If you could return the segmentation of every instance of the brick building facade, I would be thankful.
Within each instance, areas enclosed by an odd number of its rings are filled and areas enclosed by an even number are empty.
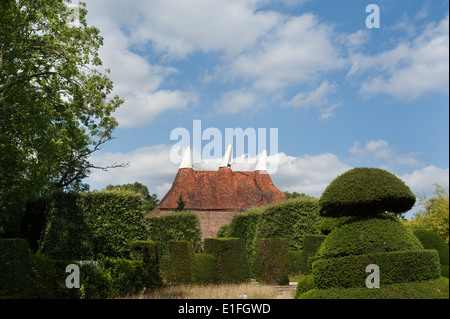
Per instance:
[[[170,189],[154,210],[148,213],[147,216],[156,216],[170,213],[178,206],[177,202],[181,193],[185,205],[184,209],[196,212],[199,218],[203,238],[216,237],[217,232],[221,226],[230,222],[234,213],[247,209],[262,206],[285,198],[284,194],[274,186],[266,168],[266,154],[264,153],[257,165],[255,171],[231,171],[231,155],[229,150],[224,159],[225,163],[216,171],[193,170],[190,152],[188,148],[172,185]]]

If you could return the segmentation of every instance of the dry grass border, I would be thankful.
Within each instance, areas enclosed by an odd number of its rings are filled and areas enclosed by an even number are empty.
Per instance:
[[[268,299],[293,298],[287,294],[280,294],[274,286],[257,284],[245,283],[243,284],[198,285],[185,285],[169,286],[145,292],[143,294],[131,296],[132,299],[243,299],[245,294],[247,299]]]

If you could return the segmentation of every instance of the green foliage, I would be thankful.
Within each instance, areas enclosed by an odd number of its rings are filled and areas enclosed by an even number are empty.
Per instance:
[[[224,283],[239,283],[248,281],[250,278],[250,270],[247,259],[243,240],[239,238],[205,238],[204,245],[204,250],[206,253],[214,255],[216,259],[219,282]]]
[[[303,251],[299,250],[300,251],[287,251],[287,270],[289,274],[296,274],[300,273],[304,274],[307,273],[307,266],[306,261],[303,254]]]
[[[20,1],[6,0],[2,2],[0,20],[0,123],[0,229],[0,235],[5,236],[5,232],[12,231],[12,224],[21,222],[15,218],[25,207],[26,201],[57,189],[67,189],[79,187],[82,181],[95,166],[90,161],[90,156],[103,144],[112,139],[112,133],[118,123],[111,114],[124,102],[116,96],[111,97],[113,86],[111,80],[100,71],[102,63],[97,52],[103,41],[97,28],[88,26],[86,20],[87,11],[84,4],[80,4],[78,17],[79,27],[70,27],[66,22],[70,20],[71,11],[64,0]]]
[[[182,195],[182,193],[180,193],[179,198],[177,201],[177,207],[173,210],[177,212],[184,211],[185,203],[183,200]]]
[[[159,242],[149,241],[135,241],[131,243],[131,256],[133,259],[142,260],[144,263],[145,268],[149,276],[153,278],[151,282],[151,286],[153,287],[162,286],[162,280],[160,274],[160,270],[159,266],[161,257],[161,245]]]
[[[197,214],[193,212],[185,211],[183,212],[172,212],[165,215],[146,217],[144,220],[147,230],[149,239],[151,240],[160,242],[161,246],[162,254],[169,254],[169,242],[172,241],[183,240],[190,241],[193,245],[195,252],[200,252],[201,248],[201,234],[200,223]]]
[[[377,218],[356,218],[335,228],[327,237],[321,246],[318,253],[322,258],[339,257],[350,255],[356,255],[369,254],[377,252],[385,252],[410,249],[414,250],[423,248],[419,240],[401,223],[393,218],[381,215]]]
[[[84,211],[87,221],[92,232],[95,256],[101,255],[118,258],[129,258],[130,250],[130,244],[134,241],[147,239],[147,231],[144,224],[143,202],[140,195],[129,191],[95,191],[85,194],[80,194],[80,207]]]
[[[414,234],[420,241],[425,249],[435,249],[438,251],[440,263],[442,265],[449,265],[449,248],[446,242],[443,238],[433,231],[429,230],[415,230]]]
[[[382,252],[360,255],[351,255],[335,258],[321,258],[315,261],[312,265],[312,272],[316,286],[320,289],[324,289],[334,287],[365,287],[365,281],[368,275],[366,271],[367,265],[376,264],[380,270],[380,286],[404,282],[422,281],[439,278],[441,272],[437,250],[410,250],[386,252]]]
[[[53,194],[48,205],[48,212],[44,213],[46,217],[46,227],[43,232],[39,245],[39,250],[54,259],[72,259],[76,260],[91,259],[100,255],[120,258],[128,258],[130,251],[130,242],[137,240],[147,240],[147,231],[144,224],[144,216],[142,210],[142,201],[139,195],[131,192],[121,191],[100,191],[102,192],[81,193],[69,192],[71,193],[57,192]]]
[[[155,280],[154,273],[147,270],[145,263],[141,260],[131,260],[120,258],[113,258],[107,257],[100,261],[100,265],[99,270],[103,278],[107,278],[110,283],[111,296],[116,297],[122,297],[131,294],[136,294],[142,291],[146,288],[150,288],[155,287]]]
[[[381,169],[373,168],[354,168],[339,176],[330,183],[323,193],[319,201],[321,215],[330,217],[375,215],[387,211],[396,214],[401,214],[411,209],[415,202],[415,196],[404,182],[391,173]]]
[[[258,242],[255,259],[253,266],[253,275],[257,278],[258,282],[269,284],[288,285],[289,281],[287,269],[287,245],[285,239],[275,238],[270,238],[268,239],[260,239]]]
[[[254,257],[256,246],[257,241],[255,239],[257,225],[260,219],[260,216],[264,209],[262,208],[255,208],[247,211],[243,213],[238,213],[234,214],[230,223],[226,236],[220,236],[222,237],[239,238],[243,239],[246,251],[246,254],[250,264],[252,264]]]
[[[302,294],[303,294],[312,289],[316,288],[316,286],[314,283],[314,279],[313,275],[305,275],[298,280],[296,291],[294,297],[294,299],[300,299]]]
[[[24,239],[0,239],[0,299],[9,298],[32,298],[34,293],[33,288],[32,265],[32,261],[27,243]]]
[[[321,218],[318,213],[318,199],[311,197],[297,197],[292,199],[288,199],[265,206],[260,216],[257,224],[255,237],[254,239],[255,243],[262,238],[284,238],[287,240],[288,250],[301,250],[303,247],[303,236],[306,234],[319,234],[319,223]]]
[[[125,191],[130,191],[140,195],[143,201],[142,205],[142,209],[146,212],[148,212],[155,208],[159,202],[156,194],[150,195],[148,187],[138,182],[132,184],[114,185],[109,185],[104,189],[110,191],[114,190]]]
[[[172,241],[169,243],[170,255],[170,263],[169,278],[169,282],[173,284],[191,284],[195,282],[195,257],[192,242],[188,241]]]
[[[205,253],[196,253],[194,257],[195,257],[195,269],[194,273],[195,277],[195,284],[214,284],[218,283],[219,277],[218,279],[218,274],[216,261],[216,257],[213,255]]]
[[[439,277],[441,278],[420,282],[398,283],[380,287],[380,289],[354,288],[340,288],[318,289],[312,289],[299,296],[300,299],[445,299],[449,300],[449,282],[448,278]]]
[[[53,259],[71,259],[76,260],[93,259],[94,253],[94,246],[92,228],[78,202],[80,196],[76,193],[71,193],[57,192],[53,194],[48,213],[46,215],[46,227],[43,232],[39,247],[39,251],[47,255]]]
[[[425,195],[419,196],[419,205],[423,207],[423,209],[414,215],[412,219],[403,221],[407,227],[414,231],[419,229],[432,230],[437,233],[446,240],[447,244],[449,243],[449,199],[448,188],[445,188],[437,184],[434,184],[435,188],[434,193],[436,196],[427,199]]]

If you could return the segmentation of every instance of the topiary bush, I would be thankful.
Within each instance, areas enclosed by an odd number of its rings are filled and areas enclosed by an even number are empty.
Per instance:
[[[258,242],[255,259],[253,266],[253,275],[257,278],[258,282],[269,284],[288,285],[289,281],[287,270],[287,244],[285,239],[277,238],[270,238],[268,239],[260,239]]]
[[[160,242],[161,244],[161,254],[165,255],[169,253],[169,241],[178,241],[182,240],[189,241],[192,243],[195,252],[200,252],[202,247],[201,238],[202,237],[198,215],[194,212],[184,211],[182,212],[171,212],[161,216],[157,216],[145,217],[144,223],[147,229],[148,239]]]
[[[34,279],[32,273],[32,260],[30,254],[29,248],[25,239],[11,238],[13,239],[0,239],[0,299],[13,298],[11,299],[22,298],[31,298],[35,297],[34,286]]]
[[[94,255],[94,245],[92,229],[89,224],[86,215],[79,205],[79,194],[75,193],[66,193],[62,192],[55,192],[48,207],[49,211],[46,214],[46,225],[39,243],[39,251],[54,259],[65,259],[82,260],[93,259]]]
[[[144,264],[149,277],[151,277],[151,287],[157,287],[162,285],[162,280],[160,274],[160,267],[159,267],[161,256],[161,246],[159,242],[149,241],[136,241],[131,243],[131,256],[133,259],[142,260]]]
[[[419,240],[399,221],[385,215],[378,215],[380,216],[369,218],[354,218],[334,229],[326,238],[318,251],[318,255],[322,258],[341,257],[349,255],[357,255],[368,254],[378,252],[386,252],[400,250],[413,250],[422,249],[423,247]]]
[[[438,251],[441,268],[441,276],[449,278],[449,248],[444,238],[435,232],[430,230],[417,230],[413,233],[421,242],[425,249],[435,249]]]
[[[258,221],[254,240],[255,246],[259,239],[264,238],[286,238],[288,250],[301,250],[303,247],[303,238],[305,234],[320,234],[320,229],[319,227],[321,218],[318,213],[318,198],[306,197],[298,197],[281,201],[265,206],[260,216]]]
[[[319,201],[321,215],[330,217],[353,216],[374,215],[388,211],[392,213],[399,214],[407,211],[411,209],[415,202],[415,196],[404,182],[398,178],[393,174],[381,169],[364,167],[352,169],[339,176],[330,183],[323,193]]]
[[[173,284],[191,284],[195,282],[195,259],[193,246],[191,242],[187,241],[172,241],[169,243],[170,255],[170,263],[169,276],[168,281]]]
[[[417,230],[413,233],[420,241],[425,249],[436,249],[438,252],[441,265],[449,265],[449,247],[446,242],[445,239],[440,236],[435,232],[430,230]]]
[[[242,283],[250,280],[250,270],[245,251],[244,243],[241,238],[205,238],[204,245],[204,251],[209,254],[215,256],[216,260],[219,282],[224,283]]]
[[[296,291],[294,297],[294,299],[298,299],[302,296],[301,295],[312,289],[316,288],[313,275],[305,275],[298,280]]]
[[[365,287],[368,274],[366,271],[366,267],[371,264],[376,264],[380,270],[380,286],[396,283],[431,280],[440,277],[440,266],[438,260],[438,256],[436,250],[421,250],[411,250],[386,252],[358,255],[348,255],[343,257],[333,258],[323,258],[316,260],[313,264],[312,274],[313,274],[316,286],[321,289],[325,289],[333,287],[342,287],[346,288],[355,287]]]
[[[196,253],[194,257],[195,257],[195,261],[194,274],[196,284],[214,284],[218,283],[219,277],[218,279],[218,274],[216,261],[216,257],[211,254],[203,253]]]

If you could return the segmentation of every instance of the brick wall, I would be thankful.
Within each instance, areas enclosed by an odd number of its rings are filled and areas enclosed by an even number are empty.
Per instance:
[[[216,237],[218,231],[222,225],[230,223],[234,212],[230,211],[197,211],[201,227],[202,235],[202,240],[205,238],[212,238]]]

